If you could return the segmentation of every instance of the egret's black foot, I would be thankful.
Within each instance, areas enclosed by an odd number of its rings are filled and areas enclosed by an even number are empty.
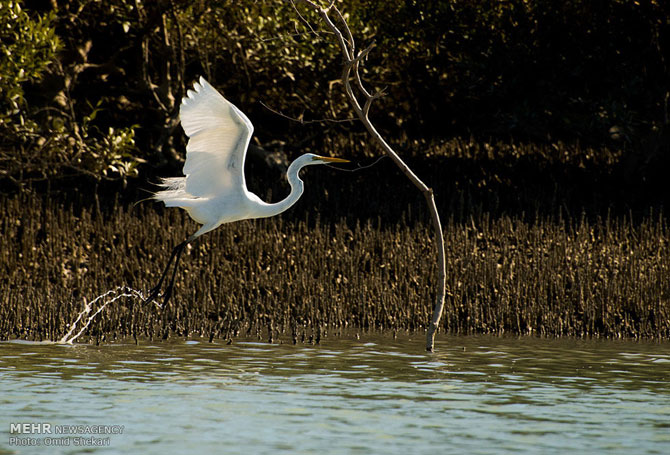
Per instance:
[[[159,296],[163,298],[162,304],[157,303],[158,306],[162,308],[167,304],[173,292],[174,282],[174,275],[172,279],[167,286],[164,293],[161,296],[161,292],[160,292],[163,282],[162,280],[154,287],[150,289],[148,297],[144,300],[143,304],[148,304],[159,299]]]
[[[160,285],[158,285],[149,290],[149,294],[147,298],[143,301],[144,304],[148,304],[157,299],[160,293]]]
[[[162,306],[163,307],[167,304],[172,294],[173,288],[173,287],[171,284],[166,290],[163,301]]]

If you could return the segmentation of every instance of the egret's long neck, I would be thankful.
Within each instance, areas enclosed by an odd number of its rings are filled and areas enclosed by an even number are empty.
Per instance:
[[[287,210],[296,203],[303,193],[304,189],[303,181],[298,177],[299,170],[305,165],[294,161],[289,167],[287,171],[287,179],[291,188],[291,192],[286,198],[279,202],[271,204],[265,204],[262,217],[269,217],[274,216]]]

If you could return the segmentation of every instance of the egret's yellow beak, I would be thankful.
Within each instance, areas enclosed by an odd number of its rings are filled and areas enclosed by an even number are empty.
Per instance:
[[[343,163],[347,163],[351,161],[345,159],[332,157],[315,156],[312,160],[317,160],[326,162]]]

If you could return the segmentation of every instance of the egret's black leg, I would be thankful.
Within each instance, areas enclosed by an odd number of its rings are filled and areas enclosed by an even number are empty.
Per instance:
[[[172,262],[176,257],[178,258],[185,247],[189,241],[187,240],[176,246],[173,250],[166,266],[156,286],[149,290],[149,295],[144,303],[149,303],[155,299],[159,295],[161,286],[167,275]],[[176,271],[176,265],[172,277],[173,282],[175,277]],[[167,302],[167,299],[164,301]]]
[[[166,289],[164,297],[163,306],[166,305],[172,293],[177,271],[180,258],[183,251],[188,242],[187,240],[178,246],[179,248],[176,255],[174,267],[169,283]]]

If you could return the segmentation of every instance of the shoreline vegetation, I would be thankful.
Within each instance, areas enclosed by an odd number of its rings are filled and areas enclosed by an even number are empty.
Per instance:
[[[59,340],[88,302],[122,285],[144,292],[155,283],[173,247],[198,227],[182,211],[143,201],[160,177],[181,175],[186,140],[178,121],[179,103],[194,80],[202,75],[249,116],[256,129],[244,169],[248,188],[267,201],[276,201],[289,192],[282,173],[290,160],[306,152],[350,158],[352,173],[324,167],[303,172],[307,192],[290,211],[276,218],[235,223],[208,234],[185,250],[172,302],[163,309],[121,297],[98,314],[79,340],[91,342],[134,336],[138,338],[202,337],[228,339],[246,329],[300,341],[347,328],[423,331],[430,322],[436,276],[430,219],[422,196],[373,145],[363,126],[354,120],[339,79],[343,57],[312,12],[288,2],[130,2],[24,1],[0,2],[0,210],[0,339]],[[670,339],[670,244],[667,173],[670,166],[670,33],[668,2],[524,2],[378,2],[354,0],[342,3],[343,12],[360,49],[368,49],[363,77],[372,92],[385,91],[369,111],[381,133],[434,194],[446,241],[447,293],[440,329],[453,334],[479,333],[650,339]]]
[[[398,331],[424,331],[431,318],[434,275],[432,236],[426,214],[417,209],[421,195],[402,190],[401,175],[384,182],[385,168],[353,174],[328,169],[305,173],[308,192],[292,211],[277,218],[239,222],[221,227],[186,249],[172,300],[166,308],[142,304],[136,299],[121,299],[100,312],[81,340],[113,340],[127,337],[161,339],[184,337],[231,339],[242,332],[254,330],[269,339],[313,340],[346,329]],[[670,339],[670,232],[665,214],[652,205],[635,213],[606,211],[578,212],[565,203],[551,208],[555,195],[541,199],[528,180],[526,192],[516,193],[521,207],[525,196],[547,206],[533,215],[513,211],[481,209],[495,207],[505,191],[473,193],[463,188],[463,182],[478,179],[472,174],[451,180],[441,172],[443,180],[435,189],[442,195],[454,185],[461,189],[443,200],[443,227],[447,249],[447,297],[440,331],[452,334],[499,334],[647,339]],[[115,287],[126,286],[145,292],[155,282],[173,247],[197,227],[182,211],[166,209],[148,201],[136,205],[109,197],[102,199],[101,208],[90,202],[90,195],[80,195],[81,204],[70,194],[49,198],[33,194],[17,194],[0,200],[4,215],[0,227],[4,245],[0,258],[4,278],[0,283],[0,338],[37,341],[61,339],[88,301]],[[569,183],[544,185],[581,192],[591,179]],[[368,193],[379,205],[373,217],[360,195]],[[265,192],[265,199],[281,198],[281,180]]]

